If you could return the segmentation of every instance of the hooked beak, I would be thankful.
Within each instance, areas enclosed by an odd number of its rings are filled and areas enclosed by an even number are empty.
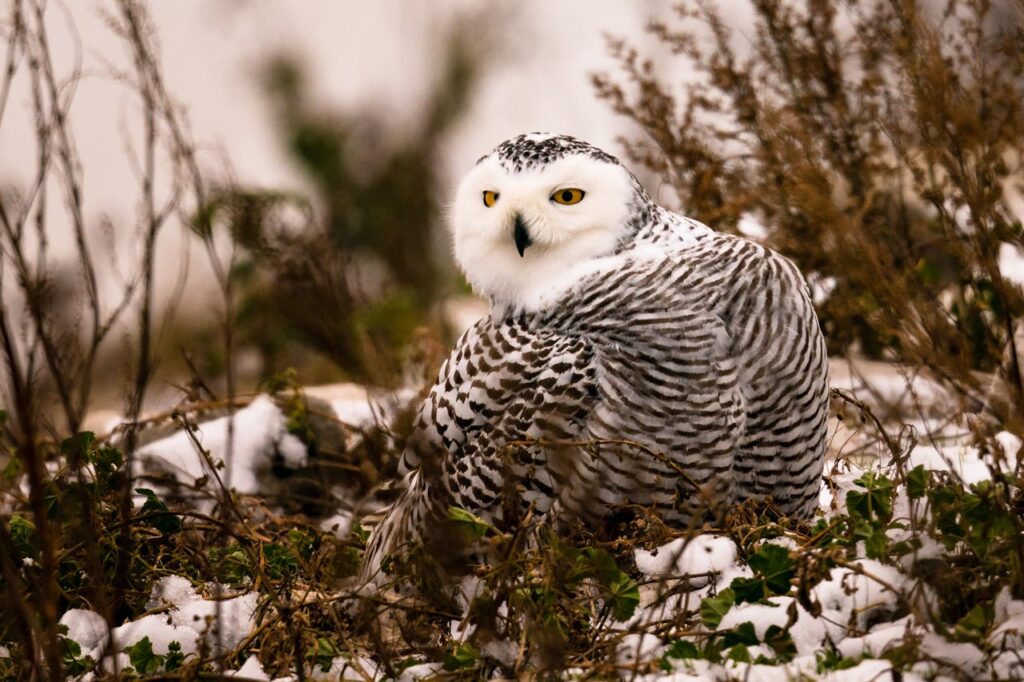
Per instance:
[[[520,256],[523,257],[527,248],[533,243],[528,231],[526,224],[521,215],[517,213],[515,216],[513,236],[516,248]]]

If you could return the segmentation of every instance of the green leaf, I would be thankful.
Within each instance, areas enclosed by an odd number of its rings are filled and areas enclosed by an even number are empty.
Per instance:
[[[580,561],[579,577],[587,577],[595,579],[602,588],[602,596],[610,607],[614,618],[619,621],[626,620],[632,616],[640,601],[639,588],[636,582],[620,569],[611,554],[599,548],[589,547],[582,550],[578,556]]]
[[[181,668],[184,663],[185,657],[181,649],[181,644],[177,641],[171,641],[168,646],[168,653],[164,658],[164,670],[168,672],[172,672]]]
[[[750,556],[748,564],[755,573],[755,578],[735,578],[730,586],[735,594],[736,603],[759,601],[775,595],[785,595],[790,591],[792,578],[795,573],[795,562],[787,548],[775,544],[764,544],[759,550]]]
[[[125,649],[129,656],[133,668],[140,674],[148,674],[158,671],[164,662],[164,657],[154,653],[150,639],[147,635],[135,644]]]
[[[671,673],[673,669],[672,664],[668,662],[668,658],[700,658],[700,651],[694,643],[685,639],[677,639],[666,651],[662,658],[662,670]]]
[[[868,558],[884,561],[889,555],[889,540],[884,527],[877,527],[865,540],[865,553]]]
[[[927,491],[930,480],[930,472],[922,465],[918,465],[906,473],[906,486],[908,495],[910,499],[918,499],[924,497]]]
[[[735,646],[731,647],[727,656],[728,660],[745,663],[750,663],[751,659],[747,645],[743,644],[736,644]]]
[[[35,528],[34,523],[18,514],[13,514],[9,520],[9,532],[12,538],[16,558],[20,561],[26,558],[38,559],[38,551],[35,544]]]
[[[164,533],[173,533],[181,530],[182,526],[181,518],[177,515],[169,511],[165,503],[159,499],[152,489],[142,488],[137,488],[135,492],[144,496],[146,500],[141,509],[143,514],[158,512],[165,512],[146,520],[148,524]]]
[[[468,533],[472,539],[479,539],[485,537],[493,528],[493,526],[474,514],[464,509],[453,506],[449,508],[448,518],[456,527]]]
[[[355,522],[352,526],[350,533],[361,545],[365,546],[368,541],[370,536],[370,532],[364,528],[359,522]]]
[[[335,658],[343,655],[344,651],[341,646],[337,645],[331,640],[325,637],[318,637],[313,647],[307,654],[307,658],[312,659],[316,664],[320,666],[323,672],[329,672]]]
[[[988,610],[982,603],[975,606],[957,622],[955,630],[957,635],[963,639],[978,640],[983,638],[988,628],[989,620],[990,620]]]
[[[607,585],[607,601],[611,607],[613,617],[619,621],[624,621],[632,617],[640,601],[639,586],[627,574],[621,573],[619,578]]]
[[[268,543],[262,546],[265,563],[266,575],[272,579],[280,580],[296,575],[299,570],[299,562],[297,554],[292,548],[281,545]]]
[[[319,545],[319,536],[309,527],[304,529],[294,529],[288,532],[287,536],[290,544],[294,550],[302,559],[309,560]]]
[[[823,652],[816,653],[816,672],[823,673],[827,671],[836,671],[848,669],[854,667],[859,661],[855,658],[847,658],[834,649],[831,648]]]
[[[95,663],[91,657],[83,657],[80,645],[75,641],[66,637],[62,637],[60,641],[61,643],[61,658],[65,674],[76,676],[81,675],[91,669]]]
[[[724,616],[731,608],[735,602],[735,593],[730,587],[719,592],[716,596],[704,598],[701,602],[700,610],[702,621],[707,628],[711,629],[716,629]]]
[[[731,630],[723,633],[723,643],[726,648],[738,645],[742,645],[753,646],[759,643],[755,628],[752,622],[748,621],[740,624]]]
[[[111,447],[101,447],[93,451],[89,457],[96,477],[96,482],[101,492],[106,493],[119,491],[123,480],[122,469],[124,462],[122,454],[118,449]]]
[[[748,565],[758,574],[764,578],[769,589],[776,594],[784,594],[788,592],[791,586],[791,581],[795,571],[795,563],[788,549],[776,544],[766,544],[749,558]]]
[[[444,659],[444,668],[449,671],[453,671],[467,668],[475,666],[478,662],[480,658],[480,652],[471,644],[465,643],[458,646],[455,651],[446,653]]]
[[[253,572],[248,556],[242,547],[238,545],[230,545],[222,548],[216,547],[210,549],[210,559],[215,568],[219,580],[234,585],[245,584],[251,577]]]
[[[89,455],[95,440],[95,434],[92,432],[80,432],[73,436],[62,441],[60,447],[61,452],[66,456],[69,462],[74,463],[82,463],[90,461]]]
[[[864,488],[866,492],[848,491],[846,498],[847,507],[851,515],[857,515],[867,520],[877,519],[884,522],[891,517],[894,488],[892,481],[876,472],[868,472],[855,481],[858,486]]]
[[[9,483],[14,483],[22,472],[21,460],[16,456],[11,456],[0,474],[4,480]]]
[[[775,651],[777,657],[780,661],[787,662],[793,659],[797,653],[796,647],[789,632],[783,628],[776,625],[771,625],[765,630],[764,643],[770,647]]]

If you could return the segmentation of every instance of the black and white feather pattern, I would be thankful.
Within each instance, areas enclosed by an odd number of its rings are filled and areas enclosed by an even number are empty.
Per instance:
[[[823,463],[828,399],[826,350],[805,282],[793,264],[767,248],[741,238],[720,233],[654,205],[639,187],[631,228],[610,266],[579,281],[553,304],[535,312],[499,311],[480,321],[460,338],[420,410],[403,459],[408,487],[374,533],[363,570],[374,573],[386,555],[419,538],[456,504],[500,525],[504,520],[503,493],[511,488],[539,514],[555,508],[596,522],[619,504],[653,507],[668,523],[685,523],[710,497],[723,502],[770,497],[784,513],[808,517],[816,507]],[[495,150],[518,165],[549,162],[549,154],[514,140]],[[597,162],[618,163],[600,151],[579,142],[582,148],[563,152],[600,154]]]

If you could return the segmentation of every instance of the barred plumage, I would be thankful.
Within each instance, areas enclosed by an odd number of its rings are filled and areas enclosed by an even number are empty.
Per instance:
[[[451,504],[503,523],[502,495],[508,484],[521,486],[522,501],[543,514],[555,508],[596,522],[619,504],[653,507],[669,524],[689,521],[697,501],[771,497],[783,512],[807,517],[817,505],[827,413],[827,356],[805,282],[791,262],[766,248],[741,238],[720,233],[654,205],[632,174],[607,154],[573,138],[535,134],[512,139],[481,160],[461,189],[455,208],[455,251],[472,284],[492,301],[492,314],[465,333],[442,367],[437,382],[420,409],[403,461],[408,488],[376,531],[367,552],[365,573],[375,572],[384,556],[440,520]],[[530,198],[536,192],[558,204],[555,193],[572,184],[587,196],[603,193],[590,208],[571,213]],[[483,188],[505,203],[504,213],[467,207]]]

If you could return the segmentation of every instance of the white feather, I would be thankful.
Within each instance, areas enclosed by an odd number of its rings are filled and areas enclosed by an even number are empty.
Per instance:
[[[506,171],[495,157],[489,157],[476,166],[459,187],[451,212],[451,226],[456,260],[476,292],[490,298],[497,309],[536,310],[553,301],[584,277],[621,262],[621,256],[609,258],[626,234],[629,209],[636,190],[629,173],[623,167],[575,154],[519,173]],[[513,240],[514,219],[518,213],[527,224],[532,244],[521,257]],[[579,204],[568,206],[550,200],[555,191],[575,187],[586,192]],[[482,196],[485,191],[498,192],[495,206],[485,207]]]

